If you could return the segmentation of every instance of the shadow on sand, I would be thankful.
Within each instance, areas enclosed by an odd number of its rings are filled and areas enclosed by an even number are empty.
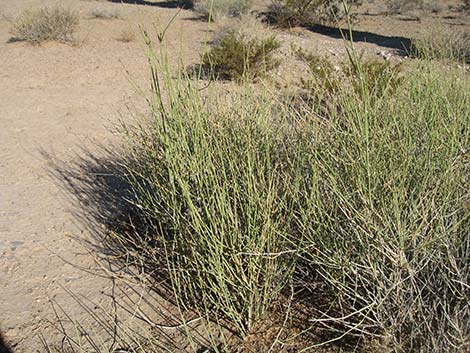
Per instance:
[[[395,50],[397,54],[404,56],[409,55],[412,46],[412,42],[410,38],[398,36],[387,36],[365,31],[352,30],[352,35],[353,41],[356,42],[370,43],[382,47]],[[349,30],[345,28],[338,28],[318,24],[313,26],[305,27],[310,31],[336,39],[340,39],[344,38],[350,40]]]
[[[152,2],[154,1],[136,0],[110,0],[110,2],[115,3],[120,3],[137,5],[150,6],[164,8],[177,8],[190,9],[194,6],[191,0],[175,0]]]
[[[0,353],[13,353],[12,349],[11,349],[5,341],[1,333],[0,334]]]
[[[206,347],[210,345],[204,334],[204,325],[202,320],[195,320],[196,314],[188,312],[185,317],[191,324],[182,324],[182,319],[173,296],[167,267],[164,262],[165,256],[162,249],[149,229],[156,230],[140,216],[141,212],[132,202],[133,198],[132,190],[126,180],[124,166],[125,154],[103,147],[97,146],[93,153],[84,147],[70,162],[62,161],[43,151],[42,155],[47,163],[49,176],[64,192],[73,205],[72,214],[77,223],[91,235],[91,239],[76,238],[90,253],[95,254],[105,269],[97,275],[113,279],[112,292],[106,294],[120,310],[137,319],[152,331],[153,339],[170,351],[183,351],[188,344],[187,329],[191,329],[192,339],[199,347]],[[114,349],[125,346],[121,342],[127,342],[116,336],[117,329],[111,320],[106,320],[106,312],[99,319],[97,314],[94,323],[104,327],[109,327],[107,335],[113,337]],[[68,343],[68,347],[73,347],[73,341],[69,336],[69,332],[62,332]],[[66,290],[72,298],[82,306],[86,305],[70,291]],[[67,317],[68,313],[62,312],[62,317]],[[119,282],[125,284],[118,287]],[[139,340],[136,345],[143,343]]]

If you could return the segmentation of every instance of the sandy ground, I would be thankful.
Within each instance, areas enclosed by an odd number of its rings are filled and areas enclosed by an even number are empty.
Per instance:
[[[75,160],[86,151],[96,149],[96,145],[111,146],[115,139],[109,128],[117,119],[127,104],[138,100],[128,80],[127,69],[135,82],[144,85],[147,72],[146,58],[140,42],[122,43],[114,39],[132,23],[142,20],[166,23],[177,10],[147,7],[143,10],[132,5],[102,4],[98,6],[117,7],[124,18],[110,21],[87,19],[88,12],[99,4],[91,2],[76,1],[71,4],[82,12],[80,42],[75,46],[57,43],[47,43],[42,46],[34,46],[24,43],[7,44],[11,24],[4,20],[0,21],[0,279],[0,329],[8,341],[12,342],[17,352],[42,351],[37,335],[43,335],[54,343],[58,339],[51,324],[54,320],[50,299],[65,306],[75,319],[80,320],[82,311],[62,287],[100,302],[106,301],[99,294],[110,289],[110,281],[87,273],[75,265],[85,268],[96,267],[92,258],[73,237],[87,238],[91,236],[88,225],[80,223],[74,215],[79,207],[71,195],[65,191],[60,181],[51,176],[55,164],[72,168]],[[192,50],[182,47],[184,57],[191,59],[205,28],[203,24],[191,22],[191,28],[186,31],[183,20],[171,39],[178,44],[180,35],[187,39]],[[43,1],[1,1],[0,12],[7,16],[13,16],[26,7],[46,3]]]
[[[72,298],[69,292],[86,297],[105,307],[112,305],[109,294],[115,284],[108,278],[95,275],[97,267],[93,255],[83,247],[81,240],[93,238],[100,231],[77,215],[83,212],[84,205],[79,203],[80,197],[69,192],[60,179],[61,171],[77,168],[77,161],[87,153],[100,155],[99,145],[113,149],[118,140],[110,128],[120,116],[126,119],[128,106],[139,105],[139,97],[128,80],[128,75],[145,88],[148,70],[143,48],[139,40],[126,43],[116,40],[122,31],[134,27],[139,23],[165,25],[179,10],[165,5],[149,6],[127,5],[88,1],[61,1],[81,11],[81,22],[77,45],[47,43],[38,47],[23,43],[8,43],[11,18],[27,7],[58,3],[56,1],[0,0],[0,330],[16,352],[43,352],[39,337],[43,336],[52,345],[59,344],[63,336],[55,328],[57,321],[50,301],[62,305],[71,317],[82,323],[88,321],[89,314]],[[166,36],[171,56],[181,55],[187,64],[196,63],[204,41],[208,34],[206,24],[196,20],[192,11],[182,10]],[[361,24],[365,31],[382,34],[374,42],[361,44],[363,49],[374,55],[382,56],[395,53],[394,36],[408,36],[411,28],[417,33],[430,26],[432,19],[412,22],[391,18],[385,27],[373,16],[368,16]],[[322,47],[325,51],[336,55],[344,49],[340,40],[331,35],[302,30],[277,33],[286,42],[292,41],[312,47]],[[116,9],[122,18],[110,20],[90,19],[89,12],[98,7]]]

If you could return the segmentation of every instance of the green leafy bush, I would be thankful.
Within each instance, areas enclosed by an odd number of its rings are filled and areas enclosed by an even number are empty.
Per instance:
[[[255,37],[250,37],[243,33],[239,33],[232,31],[221,39],[220,43],[202,55],[202,65],[214,75],[218,78],[240,80],[246,78],[250,80],[263,76],[269,71],[277,67],[281,63],[273,55],[276,50],[280,47],[280,43],[272,36],[260,39]]]
[[[42,9],[28,10],[24,11],[15,21],[11,32],[13,36],[11,41],[27,41],[37,43],[50,40],[65,41],[69,41],[73,39],[73,33],[77,30],[79,23],[79,16],[77,12],[72,10],[59,7],[41,8]]]

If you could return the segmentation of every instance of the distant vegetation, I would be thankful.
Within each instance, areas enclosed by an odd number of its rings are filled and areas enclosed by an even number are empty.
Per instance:
[[[202,62],[203,68],[217,78],[238,80],[247,79],[251,80],[264,75],[271,70],[279,65],[280,61],[273,56],[274,52],[280,47],[280,43],[272,36],[264,38],[249,37],[245,34],[232,31],[224,36],[220,41],[220,43],[212,48],[202,55]]]
[[[470,63],[470,29],[459,29],[451,31],[447,30],[441,26],[437,26],[420,38],[413,40],[412,55],[422,58],[427,58],[445,60],[452,60],[454,61]]]
[[[113,10],[101,8],[96,8],[90,12],[90,16],[91,18],[100,19],[106,20],[117,19],[121,18],[121,14],[117,10]]]
[[[11,41],[27,41],[35,43],[39,43],[50,40],[65,41],[69,41],[73,40],[73,35],[78,28],[79,22],[79,16],[76,11],[56,6],[57,7],[48,7],[31,10],[26,10],[15,19],[11,33],[13,36]]]
[[[194,10],[202,15],[206,18],[210,18],[214,20],[220,19],[222,17],[236,17],[246,13],[251,9],[252,5],[252,0],[195,0],[193,6]]]

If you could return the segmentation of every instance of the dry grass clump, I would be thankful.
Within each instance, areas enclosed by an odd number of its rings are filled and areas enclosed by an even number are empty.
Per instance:
[[[200,14],[206,18],[210,18],[212,20],[217,20],[223,17],[239,17],[240,15],[248,13],[252,6],[252,0],[196,0],[193,4],[193,9]]]
[[[210,49],[202,55],[202,66],[213,76],[220,79],[239,80],[245,79],[252,80],[263,76],[271,70],[279,66],[280,61],[274,57],[274,53],[280,46],[280,42],[273,36],[268,36],[264,38],[260,38],[247,35],[243,32],[231,31],[228,34],[224,35],[218,44]]]
[[[120,19],[121,15],[119,11],[113,9],[113,10],[101,8],[97,8],[90,11],[90,17],[96,19],[110,20],[113,19]]]
[[[79,24],[79,16],[77,12],[73,10],[56,6],[25,11],[16,18],[11,33],[13,36],[11,41],[26,41],[35,43],[39,43],[50,40],[65,41],[69,41],[73,40],[73,35],[77,29]]]
[[[126,30],[122,30],[116,39],[117,40],[121,42],[126,43],[132,42],[136,40],[136,36],[135,32],[131,29],[124,29]]]

